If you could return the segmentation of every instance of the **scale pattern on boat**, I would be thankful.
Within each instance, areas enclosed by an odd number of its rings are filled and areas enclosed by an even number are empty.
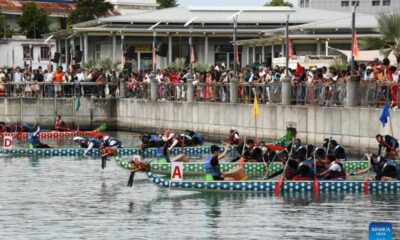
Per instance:
[[[237,192],[235,191],[244,192],[273,192],[277,184],[276,182],[268,181],[209,181],[211,182],[203,181],[171,181],[155,176],[151,171],[146,173],[150,181],[159,186],[178,190],[201,191],[218,191]],[[318,181],[319,192],[360,192],[364,191],[364,182],[358,181]],[[282,191],[287,192],[309,192],[313,191],[313,181],[300,181],[296,182],[292,181],[285,181],[282,186]],[[368,182],[368,188],[369,192],[397,192],[400,188],[400,184],[397,180],[392,182]]]

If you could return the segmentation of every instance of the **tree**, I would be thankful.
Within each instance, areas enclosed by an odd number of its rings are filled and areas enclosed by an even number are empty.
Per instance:
[[[372,37],[361,39],[359,44],[361,49],[366,50],[380,50],[381,54],[387,57],[392,53],[393,53],[397,60],[397,63],[400,64],[400,11],[390,13],[380,13],[377,18],[378,25],[376,31],[382,35],[380,38],[372,38]]]
[[[177,0],[157,0],[158,5],[159,3],[158,9],[169,8],[173,7],[177,7],[179,4],[175,1]]]
[[[40,38],[42,34],[49,32],[50,21],[47,16],[48,13],[44,9],[39,7],[35,2],[28,2],[23,4],[22,9],[22,15],[17,19],[17,23],[20,27],[26,34],[27,38]]]
[[[294,5],[289,2],[282,0],[272,0],[268,2],[264,5],[266,6],[270,6],[268,7],[275,6],[285,6],[294,7],[292,6]]]
[[[70,13],[69,17],[72,24],[78,23],[95,19],[102,17],[104,17],[107,13],[109,11],[113,10],[113,6],[110,2],[106,2],[103,0],[76,0],[75,3],[75,9],[74,11]]]

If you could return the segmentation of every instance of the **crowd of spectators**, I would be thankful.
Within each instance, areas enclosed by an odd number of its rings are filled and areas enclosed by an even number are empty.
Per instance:
[[[158,98],[162,100],[170,100],[175,101],[186,100],[187,80],[193,79],[196,101],[229,102],[230,83],[234,75],[233,71],[223,65],[212,66],[206,70],[200,71],[194,68],[176,69],[172,67],[156,71],[154,75],[149,71],[136,71],[120,73],[114,71],[93,68],[87,71],[76,70],[70,71],[65,71],[60,67],[50,72],[41,68],[32,70],[28,68],[24,70],[18,69],[0,69],[0,95],[2,83],[13,83],[12,87],[8,89],[9,96],[32,96],[53,97],[89,94],[101,97],[118,97],[122,86],[127,97],[146,99],[150,97],[150,82],[153,77],[158,85]],[[275,66],[271,68],[264,65],[254,65],[239,69],[237,73],[238,79],[238,95],[241,102],[251,103],[255,96],[262,103],[279,103],[281,98],[281,80],[286,77],[290,78],[292,86],[292,104],[307,104],[325,106],[343,105],[346,100],[346,83],[350,76],[358,76],[359,85],[358,94],[360,105],[379,106],[388,100],[392,107],[397,107],[398,91],[398,83],[400,72],[400,65],[395,65],[386,58],[381,61],[377,58],[370,62],[355,65],[355,72],[351,75],[349,66],[339,69],[335,67],[302,66],[298,63],[296,69],[289,69],[287,74],[284,67]],[[82,87],[83,83],[92,83],[93,85]],[[7,93],[3,90],[3,97]]]

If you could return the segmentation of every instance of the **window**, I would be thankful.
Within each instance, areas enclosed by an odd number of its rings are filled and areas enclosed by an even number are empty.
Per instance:
[[[341,1],[341,6],[344,7],[348,7],[349,5],[349,1]]]
[[[23,59],[30,59],[31,55],[31,51],[30,46],[23,46]]]
[[[40,58],[43,59],[49,59],[50,55],[49,57],[49,47],[41,47],[40,50]]]
[[[95,47],[95,58],[96,60],[100,60],[101,56],[101,52],[100,54],[101,49],[101,45],[99,44],[98,43]]]
[[[352,1],[352,6],[357,6],[358,7],[359,6],[359,2],[361,1]]]
[[[390,6],[391,4],[391,0],[383,0],[382,3],[383,6]]]
[[[372,6],[380,6],[380,0],[373,0],[372,2]]]

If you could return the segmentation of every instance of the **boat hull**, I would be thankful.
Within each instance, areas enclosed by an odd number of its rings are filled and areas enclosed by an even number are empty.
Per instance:
[[[78,148],[67,148],[51,149],[38,149],[18,148],[8,149],[0,148],[0,153],[15,155],[23,155],[46,156],[70,156],[72,157],[83,156],[84,152],[84,149]],[[122,149],[118,149],[118,156],[125,156],[140,155],[149,157],[156,155],[156,148],[150,148],[143,150],[136,148],[124,148]],[[194,155],[205,154],[210,154],[210,146],[202,146],[200,147],[185,147],[183,150],[184,154],[188,156]],[[88,156],[96,156],[96,157],[101,155],[99,149],[94,149],[88,152]],[[181,148],[172,148],[172,154],[176,155],[181,153]],[[233,148],[229,149],[233,151]],[[223,150],[223,147],[220,148]]]
[[[70,137],[75,136],[86,135],[86,132],[71,131],[63,132],[59,132],[56,131],[52,132],[41,132],[39,135],[40,138],[45,139],[57,138],[64,137]],[[14,132],[12,133],[0,133],[0,139],[1,139],[5,136],[12,136],[13,138],[24,139],[28,138],[28,133],[26,132]]]
[[[172,181],[158,177],[152,172],[147,172],[146,174],[149,180],[160,187],[167,188],[174,190],[181,190],[201,192],[274,192],[278,182],[272,181]],[[319,192],[367,192],[371,193],[378,192],[386,192],[395,193],[400,192],[400,182],[396,181],[388,182],[379,182],[375,181],[366,183],[361,181],[319,181],[318,186]],[[284,181],[281,187],[281,192],[313,192],[313,181]]]

